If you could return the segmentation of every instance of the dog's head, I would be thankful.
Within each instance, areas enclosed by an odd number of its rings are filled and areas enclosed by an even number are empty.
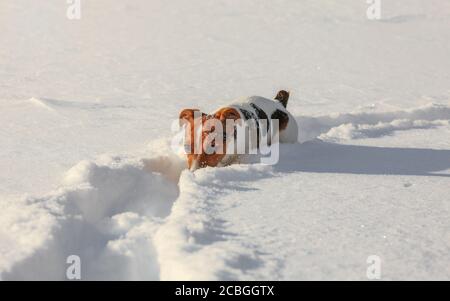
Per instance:
[[[184,146],[187,157],[188,168],[192,170],[208,166],[216,167],[226,155],[227,143],[230,139],[234,139],[234,124],[240,122],[240,114],[235,108],[229,107],[225,107],[210,115],[201,112],[197,109],[186,109],[182,110],[179,116],[180,124],[184,129],[185,133]]]

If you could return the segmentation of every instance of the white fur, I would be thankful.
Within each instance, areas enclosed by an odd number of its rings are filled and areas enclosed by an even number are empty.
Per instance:
[[[280,143],[296,143],[298,140],[298,126],[295,119],[280,102],[262,97],[256,96],[252,96],[232,103],[229,107],[237,109],[239,113],[242,120],[245,120],[245,118],[240,110],[240,109],[244,109],[253,113],[257,115],[257,113],[251,105],[252,103],[256,105],[264,111],[270,120],[272,114],[277,110],[284,112],[288,115],[289,119],[287,127],[279,132],[278,138]],[[227,154],[222,160],[218,166],[225,166],[229,165],[238,161],[241,155],[235,154],[231,154],[227,152]],[[245,148],[249,149],[248,145],[250,140],[247,136],[245,140],[246,143]],[[275,137],[268,137],[268,143],[271,144]],[[272,133],[272,131],[268,131],[273,135],[278,133]],[[256,146],[256,143],[252,144]]]
[[[294,117],[289,112],[281,103],[276,100],[273,100],[258,96],[253,96],[234,102],[229,106],[238,109],[242,108],[248,111],[252,112],[256,114],[254,108],[249,104],[254,103],[263,110],[269,118],[277,109],[284,112],[289,115],[289,120],[288,124],[286,128],[280,132],[280,143],[294,143],[298,142],[298,126]],[[244,115],[243,117],[241,113],[241,119],[245,120]]]

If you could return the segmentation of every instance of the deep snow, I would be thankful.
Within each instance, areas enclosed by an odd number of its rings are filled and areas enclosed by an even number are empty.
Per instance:
[[[450,30],[450,4],[443,0],[382,1],[382,20],[366,20],[366,1],[193,1],[82,1],[82,19],[77,21],[66,20],[66,1],[7,0],[0,3],[0,121],[0,279],[66,279],[67,255],[80,255],[82,262],[82,279],[199,279],[265,279],[298,280],[366,279],[367,257],[374,254],[382,258],[382,279],[450,279],[450,86]],[[234,98],[256,94],[271,98],[280,87],[293,91],[288,107],[300,125],[299,144],[280,145],[281,158],[278,165],[248,164],[202,169],[194,173],[184,170],[184,159],[170,150],[171,124],[183,107],[199,107],[208,112]]]

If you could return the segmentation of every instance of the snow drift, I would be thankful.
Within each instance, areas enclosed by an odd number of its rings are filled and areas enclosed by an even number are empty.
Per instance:
[[[449,125],[450,115],[450,107],[438,104],[429,104],[427,105],[402,111],[382,112],[366,112],[339,114],[333,114],[325,116],[313,117],[303,116],[298,118],[298,122],[302,130],[299,139],[302,142],[317,138],[324,140],[334,141],[347,140],[362,138],[374,138],[389,135],[396,131],[401,131],[417,129],[426,129],[444,125]]]
[[[83,279],[108,279],[112,280],[127,279],[158,279],[158,266],[154,260],[154,253],[151,237],[160,221],[169,214],[172,203],[178,195],[177,185],[160,174],[145,170],[144,162],[129,162],[122,158],[103,157],[97,162],[81,162],[68,171],[62,188],[42,198],[28,198],[22,203],[6,208],[5,216],[14,217],[10,220],[1,219],[3,234],[6,238],[16,244],[16,248],[24,251],[2,254],[2,270],[10,270],[10,264],[16,261],[20,262],[10,272],[3,275],[3,279],[57,280],[65,279],[66,258],[70,255],[76,255],[82,257],[83,271]],[[29,243],[29,237],[41,238],[35,246],[23,245],[22,241]],[[23,227],[21,220],[26,218],[27,227]],[[19,242],[13,237],[20,237]],[[16,214],[19,210],[23,214]]]

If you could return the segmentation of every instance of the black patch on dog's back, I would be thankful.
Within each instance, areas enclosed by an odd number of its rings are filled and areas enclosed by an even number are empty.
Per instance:
[[[257,145],[259,148],[260,134],[260,129],[259,116],[256,114],[248,110],[241,108],[239,108],[241,111],[246,121],[247,120],[253,119],[255,123],[256,128],[257,140]],[[256,109],[255,110],[256,112]]]
[[[278,119],[279,121],[279,126],[280,130],[282,130],[286,128],[289,121],[289,117],[288,114],[278,109],[271,115],[271,119]]]
[[[253,113],[245,109],[241,108],[239,108],[243,115],[245,119],[245,120],[254,119],[256,120],[256,115]]]
[[[268,119],[267,115],[260,107],[253,103],[249,104],[251,105],[253,109],[255,109],[257,115],[259,119]]]
[[[267,133],[269,131],[270,127],[270,120],[269,120],[267,115],[260,107],[253,103],[250,103],[250,104],[255,111],[258,117],[260,122],[263,120],[265,120],[266,126]],[[259,124],[258,127],[259,129]]]

